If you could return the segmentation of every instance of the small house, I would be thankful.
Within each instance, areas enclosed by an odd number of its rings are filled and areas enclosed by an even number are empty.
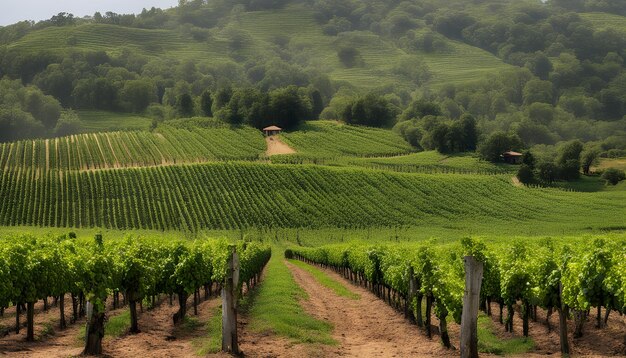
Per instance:
[[[268,126],[270,127],[263,128],[264,135],[270,137],[268,136],[273,136],[281,133],[282,129],[282,128],[275,126]]]
[[[521,164],[523,160],[523,154],[521,153],[516,152],[512,151],[508,151],[504,153],[501,156],[506,163],[511,164]]]

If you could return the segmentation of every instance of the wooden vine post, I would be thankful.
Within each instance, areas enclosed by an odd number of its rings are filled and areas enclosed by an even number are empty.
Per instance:
[[[559,308],[559,333],[560,339],[561,353],[566,356],[570,354],[570,351],[568,339],[567,322],[567,318],[569,315],[569,309],[567,305],[563,301],[562,295],[563,287],[562,283],[559,283],[559,294],[561,302],[561,306]]]
[[[472,256],[467,256],[464,258],[465,268],[465,288],[463,302],[463,306],[461,328],[461,358],[474,358],[478,357],[478,347],[477,324],[480,299],[480,293],[483,271],[483,263],[478,261]]]
[[[238,255],[234,247],[228,261],[225,282],[222,291],[222,351],[234,354],[239,354],[237,331],[237,308],[239,273],[240,267]]]
[[[411,265],[409,268],[409,290],[406,304],[405,315],[412,323],[416,323],[416,319],[413,310],[413,301],[417,296],[418,291],[417,284],[414,271],[414,269]]]

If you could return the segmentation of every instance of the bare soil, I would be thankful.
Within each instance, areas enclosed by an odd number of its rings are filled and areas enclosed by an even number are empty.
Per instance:
[[[332,277],[338,281],[343,282],[348,289],[361,297],[356,300],[339,296],[329,289],[319,284],[311,274],[293,265],[288,264],[296,282],[306,291],[309,297],[302,303],[308,313],[319,319],[330,322],[334,327],[333,336],[340,344],[335,347],[325,347],[323,356],[330,357],[395,357],[458,356],[458,351],[444,349],[435,336],[431,341],[419,331],[418,327],[409,323],[402,314],[396,311],[366,289],[352,284],[333,272],[325,271]]]
[[[574,320],[568,320],[568,335],[572,356],[579,357],[601,357],[626,356],[626,317],[622,316],[615,312],[611,313],[608,321],[608,325],[600,329],[596,328],[595,309],[592,309],[590,317],[585,323],[583,331],[583,338],[573,339],[574,325]],[[547,311],[539,308],[537,312],[537,321],[530,320],[529,325],[529,336],[535,343],[535,348],[532,353],[537,356],[552,355],[560,355],[559,324],[559,317],[558,312],[554,312],[549,319],[550,325],[547,324]],[[499,304],[492,303],[491,307],[496,336],[502,339],[507,339],[523,337],[522,326],[522,319],[519,307],[514,307],[515,312],[513,327],[513,333],[506,332],[503,325],[499,323]],[[506,306],[503,310],[505,318],[507,313]]]
[[[296,151],[280,140],[280,138],[276,136],[266,137],[267,150],[266,153],[267,156],[279,155],[290,154],[296,153]]]
[[[145,306],[143,312],[139,314],[139,327],[141,332],[135,335],[125,334],[119,337],[105,337],[103,341],[103,350],[106,357],[195,357],[202,339],[209,339],[209,333],[206,329],[206,325],[215,307],[221,303],[220,299],[213,297],[200,303],[198,307],[198,316],[193,316],[193,296],[187,303],[187,311],[188,317],[192,317],[198,322],[193,325],[182,324],[177,326],[173,324],[172,316],[178,309],[177,303],[170,307],[167,297],[163,296],[154,309],[148,310]],[[81,330],[86,324],[85,319],[81,319],[75,323],[70,324],[71,306],[65,308],[68,321],[68,328],[64,330],[59,330],[59,309],[52,306],[47,312],[43,312],[43,304],[41,300],[35,307],[35,342],[26,342],[26,328],[24,327],[18,335],[12,332],[7,336],[0,339],[0,356],[13,357],[72,357],[79,356],[83,349],[83,343],[80,339]],[[0,322],[4,328],[14,323],[15,315],[15,308],[9,308]],[[109,308],[106,314],[109,318],[121,313],[123,309],[113,310]],[[52,326],[52,331],[47,334],[43,334]],[[24,323],[26,318],[22,313],[21,319]]]

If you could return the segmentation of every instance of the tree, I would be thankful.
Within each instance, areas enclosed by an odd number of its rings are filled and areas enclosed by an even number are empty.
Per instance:
[[[598,163],[599,156],[600,152],[597,148],[586,148],[581,154],[581,164],[584,174],[587,175],[590,173],[590,167]]]
[[[527,107],[528,116],[532,121],[537,123],[546,125],[552,122],[554,118],[554,107],[549,104],[545,103],[534,103]]]
[[[559,147],[556,163],[559,169],[559,177],[565,180],[569,180],[578,179],[580,175],[579,171],[581,166],[580,157],[584,147],[582,142],[578,140],[572,140],[574,141],[567,142]]]
[[[449,11],[435,18],[433,24],[435,29],[446,36],[452,38],[461,39],[463,30],[476,22],[476,19],[469,15],[463,12]]]
[[[535,79],[530,81],[524,86],[523,93],[523,100],[525,105],[530,105],[537,102],[552,104],[554,100],[554,90],[553,86],[551,82]]]
[[[42,123],[34,119],[30,113],[27,113],[16,107],[10,107],[8,108],[0,108],[0,141],[10,141],[41,136],[43,136],[45,132],[45,128]]]
[[[290,86],[288,87],[274,90],[269,93],[269,109],[271,116],[271,118],[277,125],[287,129],[296,127],[301,122],[310,118],[311,114],[311,105],[309,97],[300,94],[298,88],[295,86]]]
[[[52,16],[50,20],[49,20],[53,25],[61,27],[61,26],[74,25],[76,21],[73,14],[64,12],[61,12],[56,15]]]
[[[354,47],[350,46],[342,47],[338,50],[338,57],[341,62],[345,67],[350,68],[354,67],[358,65],[362,62],[361,56],[359,50]]]
[[[220,87],[215,94],[214,99],[213,107],[213,112],[216,112],[227,104],[228,104],[233,94],[233,90],[231,86],[230,85],[228,86]]]
[[[523,147],[521,139],[517,135],[500,131],[492,133],[484,142],[480,144],[478,150],[482,158],[489,161],[495,162],[500,160],[503,153],[512,150],[519,150]]]
[[[527,166],[532,170],[536,169],[535,168],[535,163],[536,161],[534,156],[531,151],[525,151],[523,157],[523,164]]]
[[[213,99],[210,91],[209,90],[205,90],[202,94],[200,100],[200,106],[202,111],[204,115],[208,117],[212,117],[213,115],[212,109],[213,103]]]
[[[216,113],[216,116],[222,120],[233,125],[240,125],[245,123],[258,128],[262,128],[267,125],[267,122],[270,117],[268,111],[268,96],[255,88],[242,88],[234,91],[228,103]]]
[[[83,132],[83,126],[81,121],[79,117],[75,111],[71,110],[66,110],[61,116],[54,130],[54,136],[66,136]]]
[[[186,93],[184,93],[179,96],[177,100],[176,106],[181,116],[185,117],[189,117],[193,115],[194,111],[194,106],[193,99],[190,94]]]
[[[549,58],[542,52],[536,52],[534,56],[530,58],[526,65],[526,66],[531,72],[542,80],[547,80],[550,72],[554,69]]]
[[[557,179],[558,175],[558,168],[553,162],[547,161],[542,161],[537,164],[537,170],[539,178],[544,181],[548,183],[552,183]]]
[[[376,127],[386,127],[391,126],[395,118],[396,111],[388,101],[384,97],[371,93],[370,93],[362,97],[357,98],[345,108],[342,118],[347,124],[355,124]]]
[[[311,92],[312,114],[313,119],[318,119],[320,114],[321,114],[325,107],[323,99],[321,94],[319,90],[314,90]]]
[[[46,96],[38,89],[32,87],[27,89],[23,106],[27,112],[31,113],[35,119],[39,121],[48,129],[53,129],[55,126],[60,116],[62,108],[59,102],[51,96]]]
[[[614,168],[607,168],[603,173],[601,177],[602,179],[606,180],[607,184],[616,185],[621,181],[626,180],[626,173],[622,170],[621,170]]]
[[[458,125],[462,134],[460,149],[462,151],[472,151],[476,150],[479,135],[478,131],[474,117],[468,114],[464,114],[461,118],[459,122],[454,124],[455,126]]]
[[[136,113],[142,112],[147,108],[149,104],[156,101],[156,94],[157,90],[155,85],[152,81],[144,79],[140,79],[138,80],[130,80],[125,82],[121,94],[124,102],[126,103],[130,110]]]
[[[437,103],[423,99],[418,99],[411,102],[410,104],[400,116],[400,120],[403,121],[413,119],[418,119],[422,118],[426,116],[440,116],[442,113],[440,106]]]
[[[519,181],[524,184],[528,184],[533,182],[534,180],[534,174],[532,168],[525,164],[522,164],[518,170],[517,175],[516,175]]]

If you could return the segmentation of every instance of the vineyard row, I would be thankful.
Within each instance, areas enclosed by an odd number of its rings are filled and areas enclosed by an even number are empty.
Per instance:
[[[559,222],[564,218],[591,225],[617,225],[625,213],[624,197],[619,195],[571,193],[548,189],[525,189],[512,187],[507,177],[470,175],[464,176],[427,175],[375,172],[366,170],[242,163],[214,163],[209,164],[95,171],[49,171],[44,174],[32,169],[0,171],[0,225],[7,226],[23,225],[61,227],[96,227],[122,229],[231,229],[251,227],[395,227],[443,221],[452,222],[470,219],[476,222],[486,219],[509,226],[534,220],[538,222]]]
[[[450,318],[460,324],[465,287],[464,256],[471,256],[483,263],[484,269],[480,294],[481,308],[491,315],[491,302],[500,305],[500,321],[509,332],[513,332],[514,306],[520,305],[523,322],[523,335],[529,335],[529,318],[536,316],[536,306],[551,312],[558,312],[560,317],[561,347],[563,353],[570,353],[566,320],[574,320],[574,338],[582,338],[585,320],[591,319],[590,309],[596,307],[597,328],[605,326],[611,312],[626,313],[626,243],[623,239],[571,242],[547,239],[541,242],[519,242],[488,245],[476,240],[465,239],[460,243],[441,245],[407,244],[377,245],[359,244],[337,244],[314,248],[287,249],[286,256],[332,268],[354,282],[364,285],[426,330],[427,336],[431,336],[431,308],[440,322],[441,339],[444,345],[451,347],[446,321]],[[504,306],[508,315],[502,317]],[[606,315],[600,315],[603,308]]]
[[[187,297],[194,294],[194,309],[196,313],[201,289],[210,290],[215,284],[219,287],[225,280],[228,260],[234,250],[238,251],[240,267],[238,292],[244,283],[249,286],[258,281],[263,268],[270,258],[271,252],[270,247],[259,243],[241,241],[233,245],[224,240],[203,239],[192,242],[160,240],[130,237],[117,241],[103,241],[101,235],[96,235],[96,239],[87,241],[65,236],[44,238],[24,237],[10,237],[0,238],[0,310],[14,304],[17,310],[15,330],[20,333],[20,309],[26,305],[28,325],[27,339],[33,340],[33,315],[34,305],[38,300],[54,297],[60,301],[60,326],[65,329],[64,296],[71,293],[72,322],[85,314],[85,302],[92,304],[94,314],[104,314],[106,300],[113,295],[114,304],[120,292],[129,303],[131,315],[131,332],[138,332],[137,303],[160,294],[177,295],[179,302],[179,310],[174,316],[174,323],[185,318]]]
[[[29,168],[44,173],[49,170],[86,170],[131,167],[142,167],[181,163],[238,160],[257,160],[267,147],[260,132],[251,128],[232,129],[228,128],[196,128],[192,131],[163,125],[157,132],[122,132],[81,134],[51,139],[27,140],[0,144],[0,168],[5,170],[20,169],[24,170]]]

